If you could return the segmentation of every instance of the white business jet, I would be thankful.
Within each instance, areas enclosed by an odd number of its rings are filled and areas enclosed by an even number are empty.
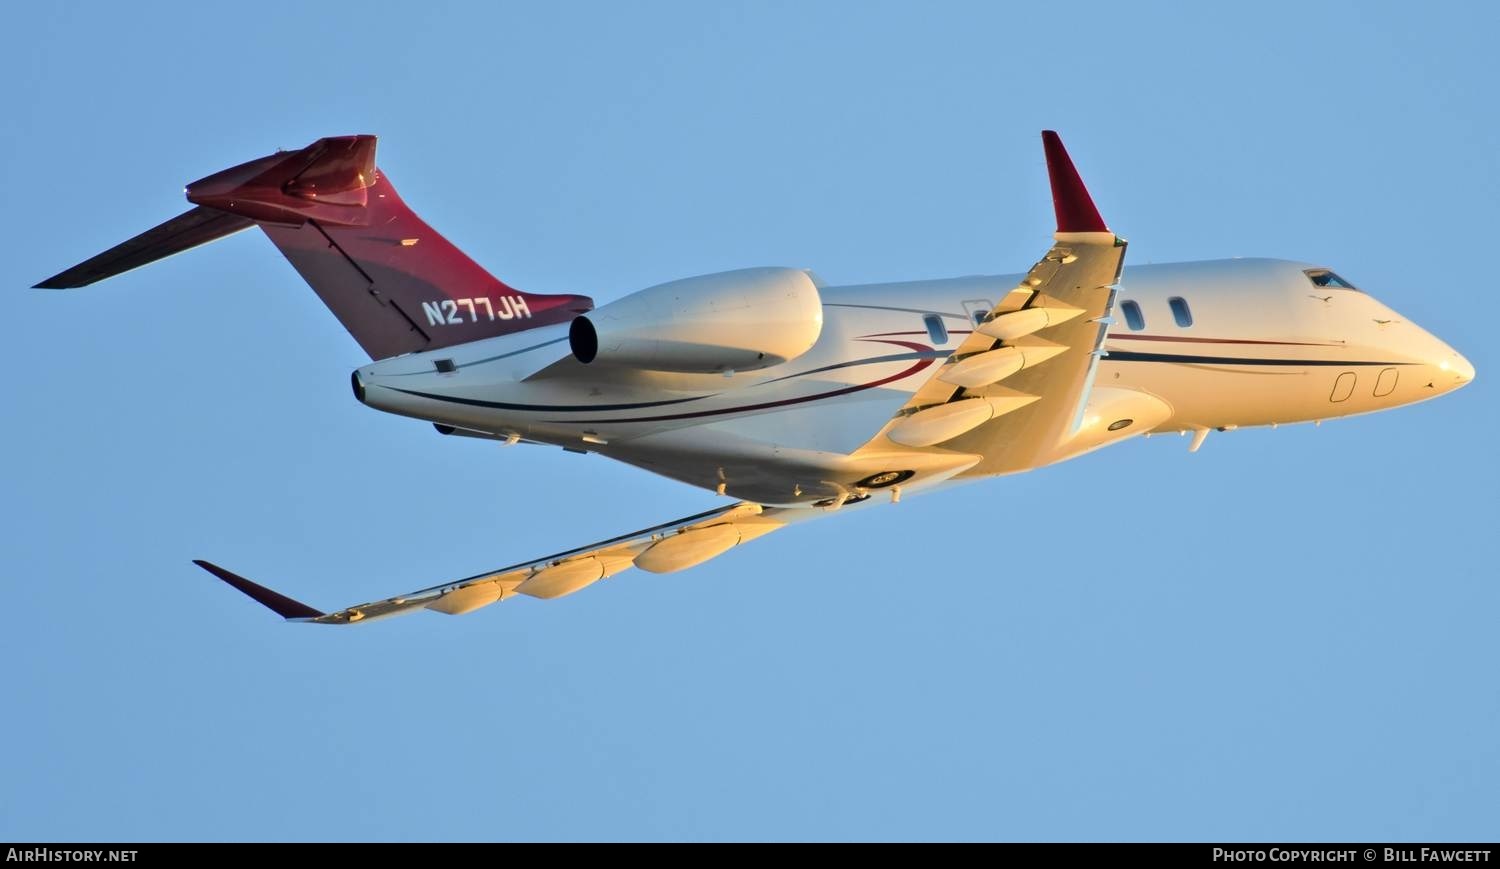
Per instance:
[[[1121,275],[1126,245],[1103,221],[1055,132],[1042,133],[1058,226],[1051,247],[1026,274],[828,287],[803,268],[753,268],[689,278],[641,290],[597,308],[587,296],[522,293],[492,276],[411,212],[375,161],[375,136],[334,137],[242,164],[187,186],[188,212],[37,285],[48,289],[79,287],[258,225],[374,361],[352,373],[353,395],[369,407],[432,422],[441,434],[596,453],[735,499],[702,513],[602,542],[326,613],[202,560],[195,563],[289,620],[342,625],[422,609],[459,615],[517,595],[556,599],[632,567],[654,572],[681,571],[789,524],[886,503],[943,486],[1042,467],[1147,433],[1188,433],[1195,451],[1210,431],[1314,421],[1387,409],[1443,395],[1473,380],[1474,368],[1453,349],[1321,264],[1260,258],[1138,266]]]

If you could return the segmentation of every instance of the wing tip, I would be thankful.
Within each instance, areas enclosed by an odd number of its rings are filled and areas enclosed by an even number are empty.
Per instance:
[[[77,288],[84,285],[74,282],[63,280],[67,272],[64,272],[39,282],[31,287],[33,289],[70,289]]]
[[[193,563],[267,608],[288,620],[315,619],[325,615],[321,611],[253,582],[206,560],[194,559]]]
[[[1042,130],[1042,136],[1057,223],[1057,232],[1109,232],[1108,227],[1100,214],[1057,132],[1052,130]]]

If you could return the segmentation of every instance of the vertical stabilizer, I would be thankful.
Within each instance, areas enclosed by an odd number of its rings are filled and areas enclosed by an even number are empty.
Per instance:
[[[321,139],[298,151],[280,152],[227,169],[188,185],[186,198],[198,207],[37,285],[52,288],[79,287],[160,259],[258,224],[372,359],[453,345],[565,321],[593,307],[590,298],[577,295],[537,295],[516,290],[490,274],[412,212],[375,164],[376,137],[359,135]]]

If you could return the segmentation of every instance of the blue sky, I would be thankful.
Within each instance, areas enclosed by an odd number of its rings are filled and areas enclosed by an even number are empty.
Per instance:
[[[1493,839],[1500,835],[1500,603],[1490,545],[1496,517],[1494,281],[1487,258],[1499,192],[1494,4],[910,4],[821,2],[677,4],[19,4],[0,28],[3,313],[11,356],[0,436],[0,655],[0,839],[1101,839]],[[382,165],[421,215],[509,283],[536,292],[583,292],[603,301],[675,277],[758,264],[812,267],[829,283],[1022,271],[1046,248],[1051,218],[1037,130],[1058,128],[1134,263],[1259,254],[1325,262],[1470,356],[1479,379],[1447,398],[1363,419],[1215,435],[1196,456],[1176,437],[1133,442],[1064,465],[784,532],[682,575],[627,574],[560,602],[510,602],[461,619],[426,614],[351,630],[283,625],[188,563],[206,556],[318,606],[338,606],[543,554],[707,508],[713,496],[590,456],[444,440],[425,425],[359,407],[346,386],[360,351],[263,237],[248,233],[86,290],[55,293],[25,287],[183,209],[182,185],[231,164],[330,134],[379,133]]]

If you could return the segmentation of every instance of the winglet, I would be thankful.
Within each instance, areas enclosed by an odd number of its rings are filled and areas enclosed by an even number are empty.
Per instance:
[[[312,619],[321,618],[325,614],[304,604],[262,586],[207,561],[196,559],[192,562],[284,618],[290,620]]]
[[[1108,232],[1108,228],[1102,218],[1057,133],[1046,129],[1042,135],[1057,222],[1057,233]]]

